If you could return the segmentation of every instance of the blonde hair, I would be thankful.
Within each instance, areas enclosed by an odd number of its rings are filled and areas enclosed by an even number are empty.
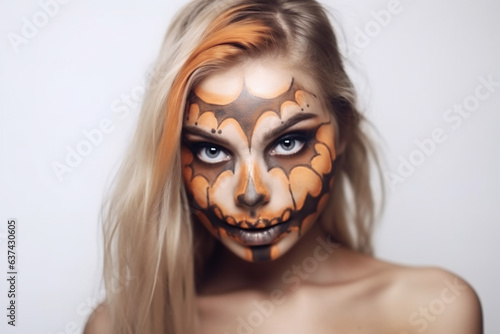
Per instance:
[[[338,157],[330,208],[322,216],[321,222],[326,231],[330,233],[345,247],[369,254],[372,250],[370,239],[374,216],[374,203],[370,182],[369,161],[374,151],[361,128],[364,119],[357,109],[354,89],[346,73],[333,30],[323,8],[315,0],[218,0],[194,0],[180,11],[169,28],[154,71],[154,77],[147,91],[135,135],[115,181],[110,198],[103,207],[103,220],[105,241],[104,275],[107,292],[106,304],[111,318],[113,333],[194,333],[196,326],[195,249],[202,249],[206,241],[194,233],[189,207],[181,177],[180,140],[183,114],[187,95],[194,85],[211,73],[247,58],[275,55],[286,57],[296,67],[307,72],[322,90],[324,102],[334,114],[338,131],[337,144],[341,153]]]

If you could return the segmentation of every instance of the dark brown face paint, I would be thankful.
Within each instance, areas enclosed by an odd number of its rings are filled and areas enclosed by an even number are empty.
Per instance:
[[[196,136],[196,141],[184,140],[183,150],[189,150],[190,154],[183,154],[184,178],[187,186],[189,198],[195,213],[203,224],[219,239],[228,238],[247,248],[250,255],[247,259],[253,261],[266,261],[274,259],[280,255],[275,245],[292,232],[302,234],[304,226],[315,220],[329,192],[334,173],[335,151],[333,143],[333,126],[329,120],[304,130],[305,146],[298,153],[291,155],[272,155],[268,149],[262,151],[267,173],[272,173],[276,170],[281,170],[288,185],[288,190],[291,201],[290,206],[272,208],[273,214],[268,216],[261,216],[262,209],[269,200],[264,194],[263,184],[259,177],[252,176],[248,171],[254,167],[244,165],[236,166],[236,156],[227,150],[233,159],[218,163],[205,163],[198,158],[196,142],[203,140],[223,148],[230,147],[231,143],[224,142],[224,127],[220,126],[227,120],[234,120],[241,130],[242,137],[233,139],[246,141],[249,153],[253,137],[258,126],[259,119],[265,112],[271,112],[282,121],[282,129],[278,126],[267,135],[272,143],[293,125],[309,118],[308,114],[311,106],[302,99],[308,94],[316,99],[315,95],[301,90],[292,79],[288,90],[273,99],[265,99],[251,95],[244,85],[239,96],[231,103],[224,105],[211,104],[204,101],[193,92],[190,96],[190,108],[199,109],[192,116],[188,113],[183,137]],[[224,208],[226,200],[221,201],[211,197],[209,193],[214,192],[221,177],[230,178],[244,178],[244,185],[241,192],[228,188],[227,200],[231,199],[241,208],[247,212],[247,218],[240,219],[235,214]],[[272,229],[277,236],[270,245],[253,245],[247,241],[245,235],[252,230],[263,232]],[[300,112],[286,119],[282,119],[282,111],[285,105],[300,106]],[[300,191],[308,182],[316,184],[314,191],[305,193]],[[301,185],[304,179],[306,184]]]
[[[183,145],[183,149],[188,149],[193,152],[194,158],[190,164],[186,164],[185,168],[191,168],[191,180],[197,176],[201,176],[205,178],[210,185],[225,171],[231,171],[234,175],[234,171],[235,165],[234,160],[230,160],[222,162],[215,164],[211,164],[204,162],[197,157],[196,156],[196,146],[191,143],[185,142]]]
[[[204,101],[192,92],[189,99],[190,103],[198,105],[201,112],[206,111],[212,111],[219,125],[225,120],[231,118],[237,120],[246,136],[248,143],[251,143],[252,136],[255,129],[256,122],[264,112],[271,111],[280,116],[280,109],[284,102],[289,101],[295,101],[295,92],[299,89],[292,78],[290,85],[287,91],[276,97],[271,99],[267,99],[254,96],[249,93],[245,85],[238,98],[234,101],[228,104],[224,105],[211,104]],[[213,128],[210,132],[222,134],[222,130]]]
[[[264,195],[256,190],[255,183],[252,177],[249,177],[245,189],[244,193],[236,196],[237,200],[239,204],[248,208],[254,208],[258,205],[265,199]],[[251,209],[250,214],[253,218],[255,215],[255,211]]]
[[[291,156],[267,155],[265,157],[266,163],[268,167],[268,171],[274,168],[279,168],[283,170],[288,177],[291,170],[297,166],[301,166],[310,167],[312,159],[318,155],[314,147],[314,145],[319,143],[315,136],[318,129],[322,124],[318,126],[307,134],[304,135],[307,137],[307,142],[302,150],[298,153]]]
[[[251,248],[252,256],[252,260],[255,262],[266,262],[272,260],[271,253],[271,246],[267,245],[265,246],[255,246]]]
[[[323,175],[320,194],[314,197],[309,194],[307,194],[302,207],[300,210],[287,210],[287,214],[273,220],[263,220],[265,227],[274,226],[281,226],[280,238],[282,238],[292,230],[297,229],[300,237],[302,233],[303,223],[310,214],[317,213],[320,209],[319,204],[324,195],[328,194],[330,190],[330,186],[335,170],[335,161],[332,161],[332,169],[327,175]],[[205,209],[195,205],[195,210],[198,211],[208,218],[206,221],[210,223],[210,230],[217,231],[222,228],[228,236],[242,244],[246,244],[239,236],[239,230],[241,228],[241,222],[235,222],[235,226],[226,222],[230,221],[234,221],[234,218],[222,215],[222,219],[219,216],[222,211],[214,204]],[[271,245],[263,246],[249,246],[252,256],[252,261],[259,262],[274,260],[271,256]],[[283,220],[283,216],[288,217],[287,221]]]

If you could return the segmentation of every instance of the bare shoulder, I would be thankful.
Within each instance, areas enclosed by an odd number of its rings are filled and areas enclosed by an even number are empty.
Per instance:
[[[470,334],[482,334],[482,313],[480,301],[473,287],[458,275],[443,269],[434,267],[409,267],[390,264],[382,261],[374,260],[378,262],[383,269],[378,272],[375,279],[384,287],[380,302],[388,311],[388,316],[393,319],[392,323],[397,325],[396,333],[401,334],[425,333],[430,334],[439,333]]]
[[[350,300],[362,300],[361,306],[357,303],[351,311],[359,309],[364,310],[362,317],[366,318],[366,314],[371,314],[370,328],[377,328],[376,332],[404,334],[411,334],[424,333],[428,334],[443,333],[466,334],[482,334],[482,313],[479,299],[472,286],[459,276],[449,271],[434,267],[414,267],[398,265],[344,249],[337,249],[340,259],[337,263],[337,273],[344,273],[340,282],[347,282],[339,286],[345,291],[350,291]]]
[[[88,319],[87,323],[84,330],[83,334],[111,334],[111,329],[110,318],[109,313],[105,304],[101,304],[95,309]]]

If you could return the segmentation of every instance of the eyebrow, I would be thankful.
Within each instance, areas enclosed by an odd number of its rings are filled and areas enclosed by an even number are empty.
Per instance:
[[[279,126],[265,133],[264,138],[266,141],[276,137],[289,128],[296,124],[309,119],[317,118],[319,116],[318,115],[310,113],[300,113],[291,117],[284,122]]]
[[[229,141],[223,138],[220,138],[220,136],[215,136],[211,133],[196,127],[192,126],[187,126],[181,131],[185,134],[198,136],[215,143],[227,146],[229,145]]]

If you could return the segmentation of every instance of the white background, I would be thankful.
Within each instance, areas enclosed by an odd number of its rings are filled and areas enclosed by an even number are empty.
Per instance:
[[[91,308],[95,306],[100,294],[101,243],[98,222],[99,209],[104,190],[120,159],[132,132],[139,109],[138,93],[144,88],[144,79],[157,54],[168,23],[181,4],[177,1],[138,1],[130,0],[82,1],[74,0],[60,6],[46,22],[40,2],[32,0],[14,1],[0,0],[0,91],[1,125],[0,269],[6,273],[7,218],[18,219],[18,304],[16,329],[6,325],[7,287],[5,278],[0,280],[0,325],[1,333],[79,333]],[[399,11],[382,27],[370,12],[387,10],[389,0],[338,1],[326,3],[342,26],[351,52],[349,58],[365,112],[380,133],[380,142],[385,154],[384,173],[396,173],[402,159],[418,158],[416,140],[428,139],[437,127],[447,136],[403,182],[388,188],[387,207],[376,234],[377,255],[384,259],[405,264],[434,265],[446,268],[465,278],[475,287],[482,301],[487,333],[500,333],[499,253],[500,161],[500,86],[456,129],[442,118],[448,109],[471,98],[482,77],[500,82],[499,2],[493,0],[459,1],[401,0]],[[111,123],[112,131],[91,147],[91,152],[59,179],[53,169],[53,162],[64,164],[69,150],[76,150],[86,139],[83,132],[98,128],[102,121]],[[9,39],[14,33],[22,38],[27,21],[40,25],[35,32],[15,49]],[[372,34],[363,39],[359,33],[366,29]]]

